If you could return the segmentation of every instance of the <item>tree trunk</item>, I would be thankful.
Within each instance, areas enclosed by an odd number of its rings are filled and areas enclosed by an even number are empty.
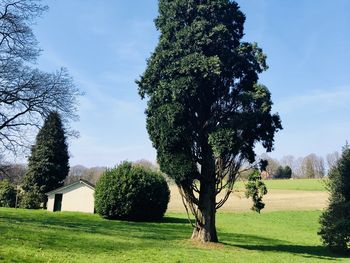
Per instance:
[[[218,242],[215,219],[216,213],[215,204],[215,200],[216,195],[215,190],[215,183],[210,183],[206,182],[201,184],[201,191],[199,201],[200,204],[198,208],[199,211],[198,216],[198,222],[196,222],[196,227],[193,232],[192,239],[197,240],[203,242]]]
[[[215,172],[215,163],[213,159],[210,151],[207,151],[210,153],[206,155],[207,162],[202,166],[201,172],[202,178],[200,182],[200,189],[198,211],[198,218],[196,223],[196,227],[193,232],[193,233],[191,238],[202,242],[218,242],[217,234],[216,229],[216,219],[215,221],[216,213],[216,195]]]
[[[215,204],[216,197],[215,188],[215,183],[207,182],[201,184],[200,195],[199,200],[199,204],[198,211],[199,209],[198,218],[198,222],[196,222],[196,227],[193,232],[192,239],[194,239],[203,242],[218,242],[215,220],[216,213]]]

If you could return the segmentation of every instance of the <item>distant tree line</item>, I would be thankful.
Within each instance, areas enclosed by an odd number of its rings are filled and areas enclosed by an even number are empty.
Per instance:
[[[64,185],[67,185],[81,179],[91,182],[92,184],[96,184],[96,183],[103,173],[108,168],[102,166],[90,167],[86,167],[82,165],[75,165],[70,167],[68,175],[64,181]],[[6,180],[15,185],[21,185],[23,178],[27,172],[28,168],[27,164],[20,164],[8,162],[4,160],[4,157],[0,156],[0,181]],[[155,171],[159,171],[158,165],[147,160],[141,159],[132,163]],[[167,180],[170,180],[165,176]]]
[[[11,183],[17,185],[21,182],[27,170],[27,165],[25,164],[20,164],[4,161],[3,157],[0,157],[0,181],[7,180]]]
[[[274,178],[278,179],[287,178],[323,178],[327,173],[336,163],[339,158],[339,152],[332,152],[334,153],[327,154],[325,158],[317,155],[313,153],[306,156],[297,158],[291,155],[284,156],[280,160],[272,158],[266,154],[261,155],[260,158],[269,161],[266,169],[269,178]]]
[[[72,183],[81,179],[88,181],[93,184],[96,184],[102,175],[107,169],[107,167],[100,167],[102,166],[92,167],[88,168],[82,165],[76,165],[71,167],[70,168],[69,173],[67,177],[64,182],[65,185]],[[151,170],[159,172],[159,168],[158,165],[144,159],[142,159],[134,162],[133,163],[134,165],[138,165]],[[168,178],[164,175],[167,181],[168,180],[170,179]]]
[[[93,184],[96,184],[99,179],[105,171],[106,171],[107,167],[94,167],[88,168],[82,165],[76,165],[71,167],[68,175],[64,182],[65,185],[78,181],[81,179],[88,181]]]
[[[266,169],[270,178],[321,178],[325,176],[327,171],[333,167],[339,158],[339,152],[335,152],[326,155],[326,158],[312,154],[302,157],[297,158],[291,155],[282,157],[280,160],[272,158],[265,154],[260,157],[262,159],[267,159],[268,164]],[[86,167],[82,165],[75,165],[70,168],[67,178],[63,181],[65,185],[83,179],[95,184],[107,168],[108,167]],[[4,156],[0,156],[0,181],[6,180],[15,185],[19,185],[27,171],[27,164],[22,164],[6,162]],[[144,159],[133,162],[135,163],[155,170],[159,170],[158,165]],[[167,180],[171,180],[168,177]]]

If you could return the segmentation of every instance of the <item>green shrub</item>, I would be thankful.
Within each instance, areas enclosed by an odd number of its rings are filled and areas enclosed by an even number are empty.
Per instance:
[[[147,221],[160,220],[163,216],[166,210],[169,201],[170,193],[167,183],[163,176],[158,172],[139,166],[133,166],[128,162],[124,162],[116,168],[107,170],[101,177],[97,183],[95,191],[95,208],[97,213],[106,218],[113,219],[117,219],[137,221]]]
[[[335,252],[343,254],[349,254],[350,234],[350,150],[348,145],[346,145],[343,150],[342,155],[335,166],[330,171],[328,175],[329,178],[327,187],[330,194],[328,208],[323,213],[320,218],[321,229],[318,233],[321,237],[325,246]]]
[[[41,194],[37,187],[32,187],[31,191],[25,191],[21,193],[20,198],[20,206],[21,208],[30,209],[38,209],[42,207],[43,194]]]
[[[16,190],[14,186],[7,180],[2,180],[4,181],[0,181],[0,207],[15,207],[16,197]]]

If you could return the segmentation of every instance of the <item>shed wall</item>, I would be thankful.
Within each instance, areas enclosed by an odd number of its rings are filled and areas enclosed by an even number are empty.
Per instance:
[[[63,193],[61,211],[74,211],[81,212],[94,213],[94,190],[84,184],[80,183],[71,186],[49,195],[48,196],[47,210],[52,212],[54,208],[54,204],[55,194]]]
[[[53,211],[54,205],[54,199],[55,195],[53,194],[52,194],[48,196],[47,209],[47,211]]]
[[[62,204],[62,211],[76,211],[83,212],[94,213],[94,190],[87,186],[83,184],[76,184],[78,185],[73,185],[72,187],[65,189],[62,191],[63,195]]]

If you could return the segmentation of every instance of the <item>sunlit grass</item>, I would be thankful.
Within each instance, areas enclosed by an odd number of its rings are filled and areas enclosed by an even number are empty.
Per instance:
[[[191,229],[184,214],[169,213],[161,223],[141,223],[105,220],[96,215],[92,215],[76,213],[52,213],[44,211],[38,211],[7,209],[1,208],[0,213],[0,261],[5,262],[326,262],[330,260],[342,262],[347,262],[345,258],[336,258],[321,246],[321,242],[317,236],[319,211],[270,212],[261,214],[247,213],[226,213],[218,214],[217,218],[218,232],[221,244],[217,245],[203,245],[189,241]]]
[[[325,180],[327,179],[284,179],[274,180],[268,179],[270,180],[264,180],[265,184],[267,185],[268,189],[291,190],[317,191],[326,191],[325,186]],[[235,183],[235,188],[239,189],[244,188],[245,181],[239,181]]]

